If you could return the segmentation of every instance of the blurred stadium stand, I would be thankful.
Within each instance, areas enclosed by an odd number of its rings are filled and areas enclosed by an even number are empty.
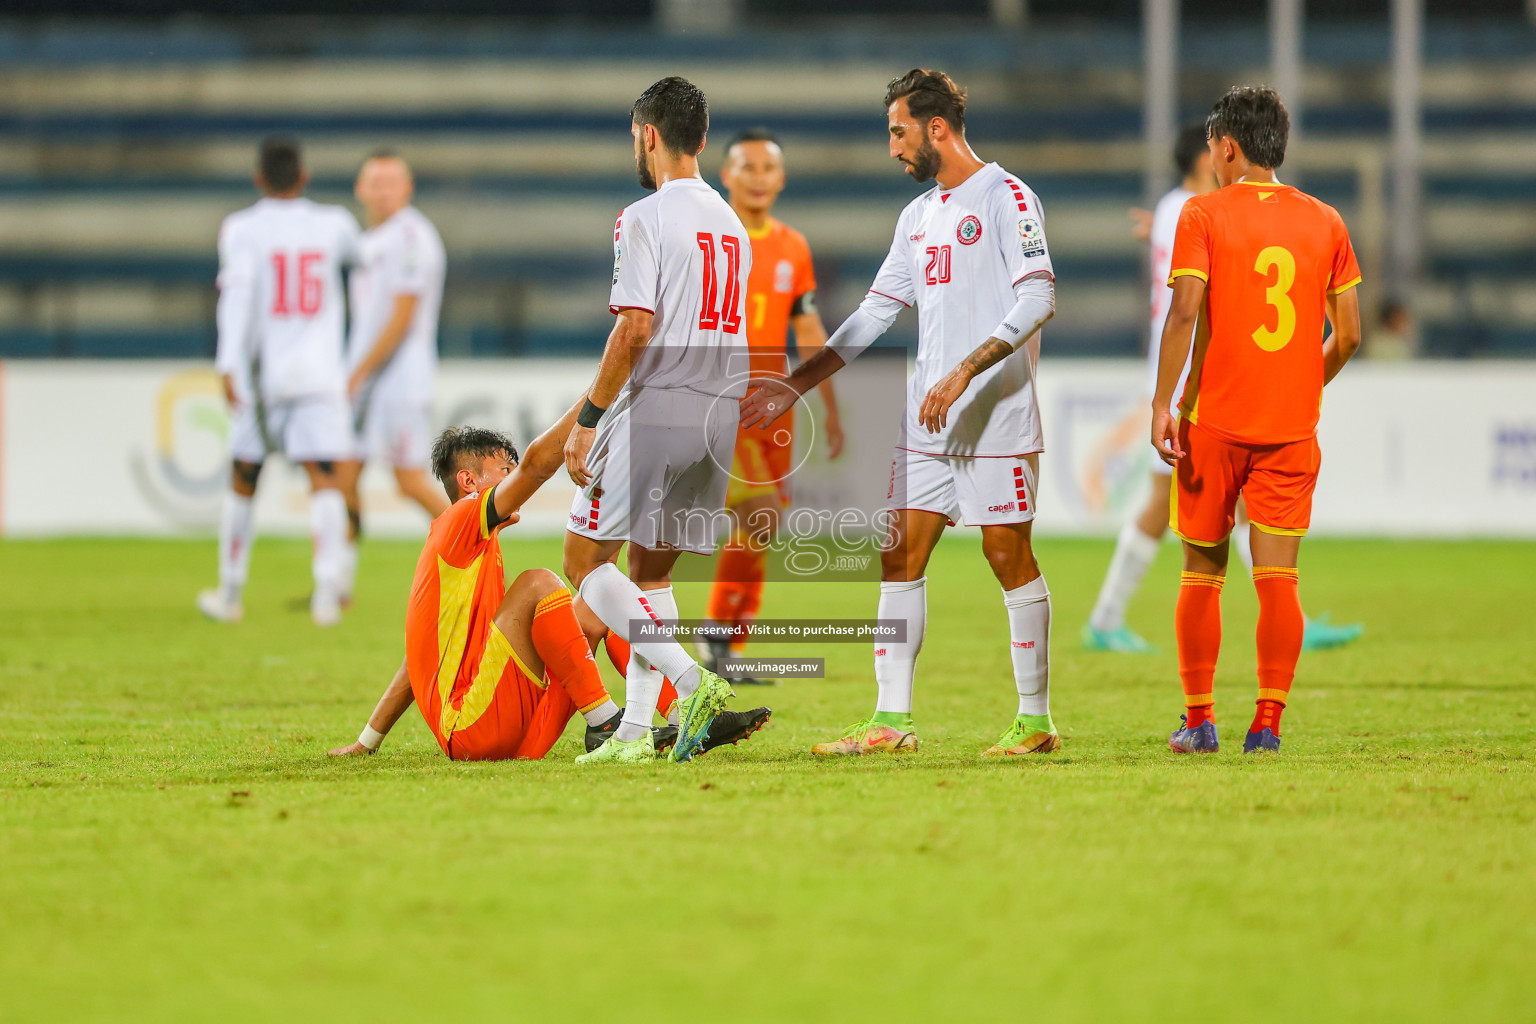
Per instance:
[[[810,237],[832,325],[856,304],[886,248],[899,207],[918,190],[887,159],[881,97],[886,80],[916,63],[946,68],[972,90],[971,138],[979,152],[1022,174],[1043,198],[1060,283],[1059,316],[1047,333],[1053,355],[1133,355],[1145,349],[1145,269],[1125,211],[1143,200],[1141,39],[1134,2],[946,3],[943,32],[931,31],[930,3],[749,0],[737,4],[738,28],[725,35],[670,33],[657,26],[680,3],[447,3],[433,21],[401,19],[413,4],[368,3],[369,17],[259,18],[253,12],[326,9],[349,16],[363,5],[236,1],[199,5],[203,18],[171,17],[181,5],[101,2],[63,5],[91,19],[57,19],[60,5],[13,0],[0,24],[0,356],[205,356],[213,353],[214,239],[220,218],[254,199],[249,175],[257,139],[278,131],[304,140],[317,200],[350,203],[351,176],[366,153],[385,145],[407,156],[418,170],[418,204],[442,229],[451,261],[441,340],[445,355],[597,352],[606,332],[612,220],[637,196],[626,114],[634,95],[664,73],[686,73],[710,94],[714,121],[704,166],[714,176],[724,143],[737,128],[765,124],[783,136],[791,179],[778,213]],[[1536,35],[1519,1],[1430,2],[1424,83],[1425,282],[1410,299],[1426,355],[1536,355]],[[1283,174],[1340,207],[1354,232],[1369,286],[1384,260],[1388,36],[1381,2],[1336,0],[1307,23],[1303,134]],[[1180,95],[1183,115],[1196,120],[1228,84],[1268,78],[1262,8],[1245,22],[1211,20],[1231,4],[1185,0]],[[1002,8],[1029,13],[1027,24],[1006,31],[988,21]],[[1368,310],[1387,297],[1367,289]]]

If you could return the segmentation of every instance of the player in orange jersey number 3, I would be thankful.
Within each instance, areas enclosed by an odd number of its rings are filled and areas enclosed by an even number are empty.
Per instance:
[[[1236,499],[1243,494],[1251,523],[1254,583],[1259,600],[1257,710],[1245,741],[1244,752],[1278,751],[1281,721],[1302,644],[1304,621],[1298,594],[1297,551],[1308,524],[1320,460],[1316,431],[1324,387],[1359,347],[1358,264],[1338,211],[1276,178],[1289,134],[1289,117],[1279,95],[1269,88],[1234,87],[1215,104],[1207,120],[1208,141],[1220,189],[1188,200],[1179,219],[1170,274],[1173,297],[1161,340],[1161,358],[1153,407],[1152,444],[1176,473],[1170,501],[1170,526],[1184,542],[1184,568],[1176,614],[1176,633],[1186,709],[1183,726],[1170,736],[1170,748],[1181,753],[1216,752],[1213,681],[1221,637],[1220,594],[1225,579]],[[1192,368],[1175,416],[1171,404],[1195,328]]]

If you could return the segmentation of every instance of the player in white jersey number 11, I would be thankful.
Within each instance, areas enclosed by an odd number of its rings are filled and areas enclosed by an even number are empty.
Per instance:
[[[631,108],[637,177],[653,193],[624,209],[614,229],[615,261],[609,310],[617,316],[596,375],[564,448],[568,471],[580,490],[570,511],[564,548],[564,570],[586,604],[610,629],[631,643],[623,721],[601,746],[577,760],[585,764],[624,763],[652,757],[652,717],[665,675],[675,685],[678,735],[668,757],[683,762],[703,748],[732,691],[724,679],[697,664],[667,628],[679,617],[671,585],[671,569],[682,550],[712,554],[722,519],[738,421],[737,400],[745,391],[748,357],[743,309],[752,256],[748,233],[731,207],[699,176],[698,161],[709,125],[705,94],[684,79],[669,76],[648,88]],[[614,563],[627,542],[630,546],[628,577]]]
[[[874,714],[812,752],[831,755],[914,750],[918,742],[911,715],[914,672],[926,625],[926,564],[944,528],[958,520],[981,529],[983,553],[1002,588],[1018,704],[1016,717],[986,755],[1043,753],[1059,749],[1060,740],[1049,713],[1049,593],[1030,546],[1042,428],[1034,386],[1040,327],[1054,314],[1054,281],[1039,200],[1016,176],[975,156],[964,136],[966,92],[941,72],[917,68],[890,83],[886,96],[890,153],[915,180],[938,183],[902,211],[888,255],[864,301],[820,351],[784,380],[752,380],[755,389],[741,405],[744,426],[773,421],[812,387],[850,361],[889,327],[903,306],[918,306],[919,336],[915,373],[909,382],[903,428],[893,456],[890,509],[893,534],[883,544],[878,618],[905,623],[901,640],[878,642],[873,650],[878,699]]]

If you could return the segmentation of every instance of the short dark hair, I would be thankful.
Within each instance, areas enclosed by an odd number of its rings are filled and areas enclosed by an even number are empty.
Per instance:
[[[1184,127],[1177,138],[1174,149],[1174,160],[1179,174],[1186,177],[1191,173],[1200,155],[1206,151],[1208,137],[1206,127],[1202,124],[1192,124]]]
[[[431,462],[434,475],[439,479],[451,501],[456,501],[461,497],[456,478],[460,469],[477,468],[472,460],[481,460],[504,453],[515,464],[520,460],[516,445],[502,433],[486,428],[463,426],[446,428],[436,440],[432,448]]]
[[[1248,160],[1258,166],[1270,169],[1278,168],[1284,160],[1290,124],[1288,113],[1277,91],[1267,86],[1233,86],[1213,107],[1205,123],[1208,138],[1230,137],[1236,142]]]
[[[259,150],[258,167],[267,188],[274,192],[289,192],[299,185],[302,174],[302,158],[300,144],[294,139],[283,137],[271,137],[262,141]]]
[[[909,110],[914,117],[925,124],[935,117],[942,117],[955,131],[963,133],[967,94],[966,90],[957,84],[945,73],[929,69],[916,68],[889,82],[884,103],[887,108],[899,99],[906,98]]]
[[[697,87],[679,76],[670,76],[660,80],[644,91],[632,106],[632,121],[639,125],[652,125],[657,129],[662,143],[672,154],[695,155],[702,149],[709,125],[708,103],[704,93]]]
[[[751,127],[738,132],[731,140],[726,148],[726,152],[737,145],[742,143],[761,142],[771,143],[775,145],[780,145],[778,137],[771,130],[765,127]]]

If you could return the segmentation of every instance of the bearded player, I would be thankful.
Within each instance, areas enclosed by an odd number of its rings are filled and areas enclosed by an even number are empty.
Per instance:
[[[1214,106],[1205,124],[1219,190],[1188,200],[1179,217],[1169,282],[1174,291],[1163,332],[1151,438],[1161,459],[1176,468],[1170,504],[1170,527],[1184,542],[1184,565],[1175,623],[1186,713],[1168,742],[1176,753],[1216,752],[1213,681],[1221,640],[1220,600],[1239,493],[1246,502],[1260,611],[1257,632],[1258,705],[1244,743],[1244,752],[1279,751],[1280,725],[1303,640],[1304,620],[1298,594],[1298,546],[1307,530],[1320,461],[1316,432],[1323,390],[1359,347],[1358,266],[1344,222],[1335,209],[1275,179],[1288,141],[1289,116],[1278,94],[1270,88],[1234,87]],[[1176,417],[1170,407],[1195,332],[1193,356]]]
[[[745,391],[748,366],[742,311],[752,256],[746,230],[733,210],[700,176],[697,161],[708,131],[708,102],[699,88],[676,76],[657,81],[635,101],[631,113],[638,181],[653,193],[624,209],[614,229],[615,261],[609,308],[616,318],[597,371],[565,446],[566,467],[579,489],[570,511],[564,545],[564,570],[588,608],[631,645],[625,719],[598,749],[577,759],[584,764],[640,762],[656,756],[650,718],[665,675],[676,686],[678,738],[668,759],[686,762],[700,750],[732,692],[726,680],[694,661],[671,633],[678,614],[671,584],[671,569],[683,550],[710,555],[716,548],[738,418],[736,401]],[[615,563],[624,545],[629,544],[629,577]]]
[[[765,129],[752,129],[739,134],[728,147],[722,175],[729,202],[747,230],[752,249],[752,270],[748,280],[745,313],[752,377],[788,375],[787,336],[792,326],[800,360],[807,359],[825,344],[827,335],[816,307],[816,283],[810,249],[803,235],[770,214],[785,184],[783,152],[776,138]],[[720,555],[702,632],[706,667],[719,672],[721,659],[746,646],[747,626],[759,613],[768,551],[777,532],[780,514],[790,502],[794,417],[792,410],[765,428],[738,431],[726,502],[735,526]],[[845,440],[830,379],[818,385],[825,410],[823,423],[829,460],[838,458]],[[752,677],[731,676],[732,683],[753,683]]]
[[[1056,751],[1061,743],[1049,712],[1048,667],[1050,595],[1031,548],[1038,454],[1044,446],[1034,384],[1039,329],[1054,314],[1054,275],[1046,244],[1039,200],[1018,177],[977,157],[964,138],[966,92],[941,72],[917,68],[890,83],[886,96],[890,153],[915,180],[938,183],[907,206],[898,220],[891,249],[864,301],[820,351],[784,380],[759,380],[741,407],[744,425],[775,421],[806,391],[852,359],[888,328],[902,308],[916,304],[919,311],[918,352],[892,468],[891,531],[883,547],[878,618],[905,623],[904,640],[878,643],[873,653],[878,694],[874,714],[839,738],[812,748],[814,753],[832,755],[915,750],[918,742],[911,715],[915,665],[927,625],[925,566],[944,529],[958,519],[981,529],[983,554],[1002,588],[1018,702],[1016,718],[986,756]]]

